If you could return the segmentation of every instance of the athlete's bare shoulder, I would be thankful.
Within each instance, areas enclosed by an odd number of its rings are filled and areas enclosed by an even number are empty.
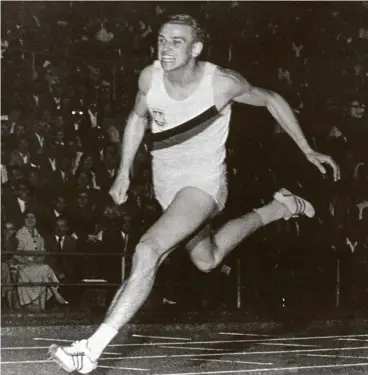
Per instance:
[[[238,96],[243,94],[251,90],[251,86],[249,82],[239,73],[233,70],[224,68],[219,66],[217,66],[215,73],[214,80],[214,84],[215,92],[225,93],[229,96],[229,100],[231,100]]]
[[[152,79],[153,75],[154,65],[152,64],[147,66],[141,71],[138,82],[139,89],[142,93],[147,94],[151,86]]]
[[[228,103],[235,102],[258,106],[263,106],[267,105],[269,97],[273,95],[272,92],[253,86],[239,73],[233,70],[217,67],[214,78],[214,89],[215,101],[228,104]],[[222,102],[218,98],[216,101],[216,97],[222,98]]]

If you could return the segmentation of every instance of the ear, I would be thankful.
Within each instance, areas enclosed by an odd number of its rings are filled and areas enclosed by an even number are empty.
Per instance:
[[[192,47],[192,56],[194,57],[198,57],[201,53],[203,49],[203,43],[201,42],[195,42]]]

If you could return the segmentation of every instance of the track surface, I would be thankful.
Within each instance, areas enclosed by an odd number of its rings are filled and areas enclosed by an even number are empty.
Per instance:
[[[336,328],[328,327],[316,328],[264,330],[242,327],[235,329],[204,329],[198,326],[170,329],[164,326],[157,325],[141,329],[139,333],[127,332],[116,338],[103,355],[93,375],[153,374],[158,375],[246,374],[268,374],[273,375],[290,373],[308,375],[326,374],[331,375],[353,374],[358,375],[368,373],[368,334],[367,327],[344,327]],[[6,375],[60,375],[66,373],[48,359],[47,350],[50,343],[67,344],[76,339],[86,338],[92,332],[82,328],[65,328],[59,331],[51,328],[42,330],[42,335],[25,331],[16,335],[3,335],[2,340],[1,374]]]

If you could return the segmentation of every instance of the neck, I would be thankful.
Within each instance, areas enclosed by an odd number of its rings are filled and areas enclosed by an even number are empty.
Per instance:
[[[165,73],[166,76],[170,83],[174,85],[181,86],[183,87],[193,82],[197,76],[198,74],[199,69],[199,65],[197,61],[196,60],[192,60],[188,62],[188,64],[183,67]]]

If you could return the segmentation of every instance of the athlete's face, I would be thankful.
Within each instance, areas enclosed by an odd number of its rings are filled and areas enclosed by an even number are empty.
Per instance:
[[[165,71],[172,71],[185,66],[199,55],[202,49],[202,43],[198,42],[195,37],[195,31],[190,26],[177,24],[167,23],[160,30],[158,38],[158,58],[162,66]]]

